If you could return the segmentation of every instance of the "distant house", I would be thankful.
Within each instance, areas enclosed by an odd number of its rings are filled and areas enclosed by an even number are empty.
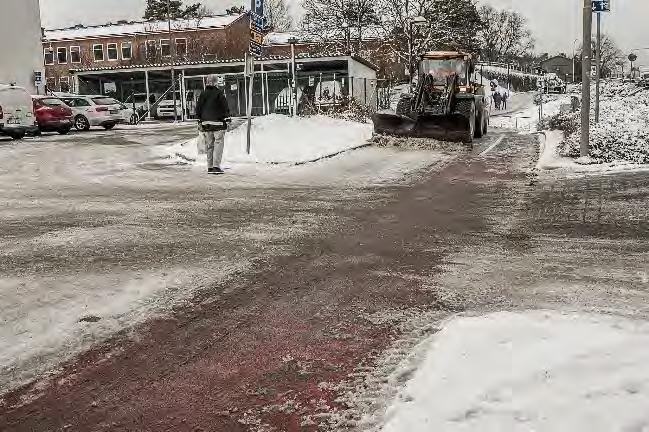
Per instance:
[[[569,58],[562,54],[560,54],[542,61],[540,62],[540,66],[543,72],[548,73],[554,73],[563,80],[567,82],[573,82],[573,71],[574,73],[573,64],[574,64],[573,60]]]

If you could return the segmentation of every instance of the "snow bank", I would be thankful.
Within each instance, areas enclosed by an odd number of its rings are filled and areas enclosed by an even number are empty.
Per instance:
[[[600,123],[591,123],[590,150],[590,156],[602,162],[615,163],[623,162],[637,164],[649,164],[649,91],[632,83],[623,83],[619,81],[603,81],[600,103]],[[575,157],[579,156],[580,131],[578,130],[568,136],[566,140],[565,155]],[[578,123],[578,118],[574,117],[573,121]]]
[[[241,164],[261,163],[272,164],[290,164],[303,163],[334,155],[344,151],[364,146],[372,135],[372,124],[359,123],[320,115],[309,117],[291,117],[275,114],[253,119],[251,155],[246,154],[246,141],[247,129],[245,124],[227,133],[226,136],[223,167],[228,168]],[[204,146],[199,138],[173,145],[169,150],[172,157],[195,163],[202,166],[206,165]],[[199,155],[199,143],[202,148]]]
[[[430,347],[422,364],[388,411],[383,432],[476,431],[579,431],[646,430],[649,420],[649,329],[647,323],[596,315],[567,315],[554,312],[536,312],[518,313],[503,312],[481,317],[450,320],[441,332],[431,338]]]

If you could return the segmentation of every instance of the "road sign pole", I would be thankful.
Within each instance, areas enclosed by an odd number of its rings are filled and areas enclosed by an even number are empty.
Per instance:
[[[600,91],[601,69],[601,13],[599,12],[595,15],[597,15],[597,37],[596,60],[596,90],[595,113],[595,123],[599,123],[600,105]]]
[[[580,154],[583,158],[589,155],[589,144],[590,132],[589,128],[590,106],[590,87],[591,59],[592,51],[591,47],[592,29],[592,0],[583,0],[583,38],[582,42],[583,46],[582,63],[582,93],[581,116],[581,131]]]

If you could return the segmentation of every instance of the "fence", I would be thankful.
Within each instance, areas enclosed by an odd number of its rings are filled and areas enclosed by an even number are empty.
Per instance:
[[[298,76],[294,88],[290,76],[285,73],[262,72],[255,74],[253,82],[252,115],[257,116],[276,113],[292,114],[297,106],[297,115],[306,115],[347,109],[352,104],[360,106],[370,112],[389,108],[391,88],[389,81],[365,78],[358,78],[332,74],[317,74],[306,76]],[[224,75],[224,91],[229,104],[231,115],[242,116],[246,114],[248,99],[247,95],[249,82],[240,74]],[[204,77],[185,77],[183,86],[186,104],[186,116],[192,118],[195,114],[195,104],[204,87]]]

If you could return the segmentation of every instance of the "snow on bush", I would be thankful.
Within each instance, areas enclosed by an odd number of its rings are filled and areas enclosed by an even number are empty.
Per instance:
[[[594,112],[591,117],[590,156],[600,162],[628,162],[636,164],[649,164],[649,91],[634,84],[615,81],[605,81],[602,86],[600,105],[600,120],[599,124],[594,124]],[[551,120],[550,129],[558,129],[563,130],[566,137],[563,148],[562,154],[567,156],[578,157],[581,135],[579,129],[579,113],[566,115],[562,113]]]
[[[509,77],[511,88],[516,91],[526,91],[535,90],[537,87],[537,80],[538,76],[524,73],[519,71],[510,70],[508,74],[507,68],[491,66],[478,66],[477,71],[482,74],[483,77],[490,81],[492,80],[496,80],[501,83],[506,83]]]

